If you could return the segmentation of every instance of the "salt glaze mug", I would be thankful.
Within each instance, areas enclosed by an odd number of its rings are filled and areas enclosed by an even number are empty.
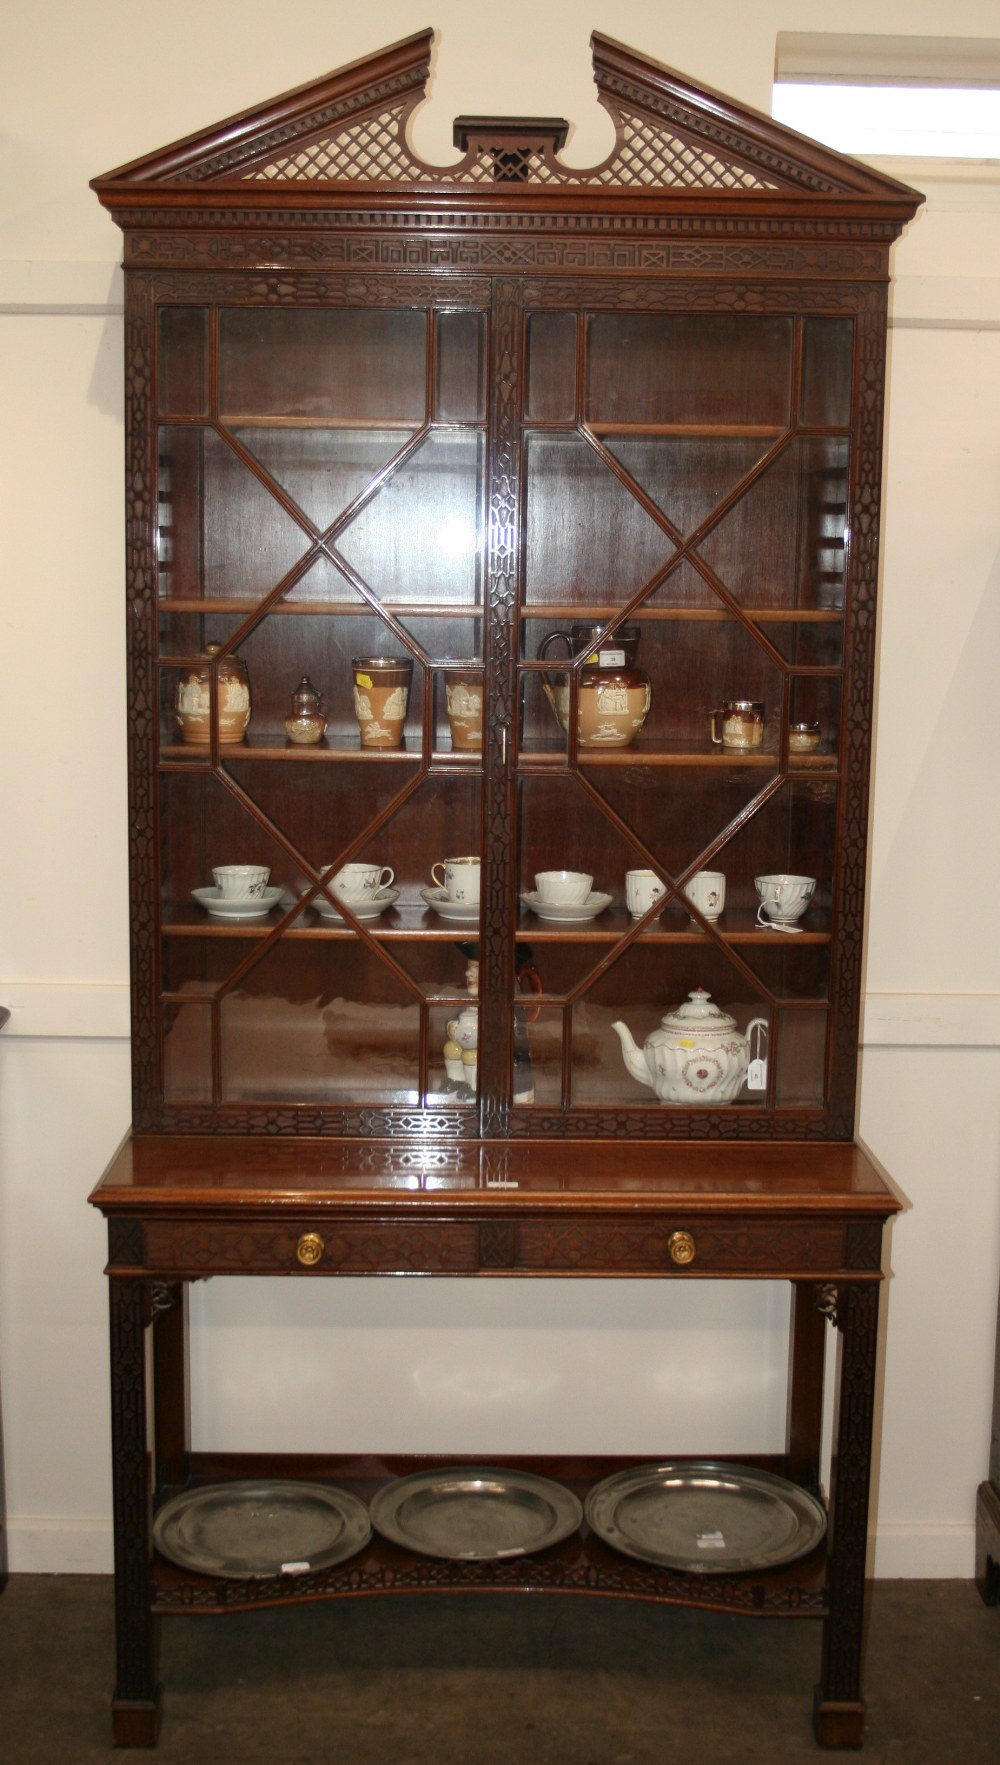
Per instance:
[[[271,873],[268,867],[248,864],[235,864],[215,867],[212,874],[221,898],[232,901],[261,899],[264,895]]]
[[[733,752],[746,752],[760,748],[763,742],[765,715],[765,705],[761,702],[742,699],[726,700],[721,707],[711,713],[711,739],[713,743]],[[721,720],[721,734],[718,728]]]
[[[446,894],[450,901],[473,905],[478,903],[480,898],[481,860],[476,856],[458,856],[434,863],[431,870],[432,882]]]

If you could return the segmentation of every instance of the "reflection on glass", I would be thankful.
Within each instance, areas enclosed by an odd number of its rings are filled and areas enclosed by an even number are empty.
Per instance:
[[[220,403],[223,414],[271,416],[374,422],[396,419],[419,423],[425,418],[426,320],[422,311],[365,309],[285,311],[249,308],[225,309],[220,316]]]
[[[161,415],[200,416],[207,414],[207,360],[208,314],[205,308],[171,307],[160,310],[157,367],[157,386],[158,408]]]
[[[529,421],[573,421],[575,417],[576,377],[577,315],[573,313],[536,313],[529,314],[527,333],[527,415]]]
[[[212,1097],[212,1053],[211,1012],[207,1003],[197,1004],[168,1004],[163,1007],[163,1055],[164,1099],[169,1104],[210,1102]]]
[[[310,538],[231,447],[213,431],[177,426],[161,428],[159,435],[159,521],[158,554],[160,595],[175,598],[258,598],[274,587],[306,552]]]
[[[601,436],[605,446],[684,538],[690,536],[730,496],[767,452],[769,440],[743,437],[682,438],[671,436],[633,436],[610,433]]]
[[[286,942],[263,958],[220,1003],[223,1101],[286,1099],[293,1102],[416,1104],[419,1092],[420,1004],[359,940]]]
[[[535,433],[526,438],[525,594],[528,602],[624,602],[667,564],[676,551],[671,539],[612,470],[579,435]]]
[[[310,522],[318,531],[325,531],[365,489],[382,472],[405,445],[408,431],[293,428],[239,428],[234,431],[238,440],[257,459],[282,490],[287,493]]]
[[[847,530],[848,446],[846,439],[802,437],[790,443],[697,547],[698,555],[743,606],[818,609],[837,609],[843,605],[845,547]]]
[[[774,1093],[776,1107],[821,1107],[825,1100],[826,1040],[829,1020],[827,1011],[796,1009],[778,1012],[774,1054]]]
[[[440,314],[437,319],[437,380],[434,416],[440,422],[476,421],[484,418],[487,379],[485,361],[485,315],[477,313],[455,311]]]
[[[789,418],[793,325],[788,317],[601,314],[592,316],[588,322],[587,421],[594,423],[785,425]]]
[[[381,598],[409,602],[475,601],[479,599],[483,534],[482,483],[482,439],[478,432],[452,430],[431,432],[404,464],[387,479],[338,537],[338,547],[347,562]]]

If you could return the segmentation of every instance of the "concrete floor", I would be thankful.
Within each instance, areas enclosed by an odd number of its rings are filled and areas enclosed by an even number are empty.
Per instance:
[[[157,1752],[111,1751],[108,1706],[113,1670],[113,1590],[109,1578],[12,1576],[0,1600],[0,1757],[5,1765],[82,1765],[95,1760],[156,1758],[165,1765],[423,1765],[731,1765],[816,1765],[809,1718],[821,1643],[818,1623],[726,1617],[596,1599],[441,1595],[310,1605],[273,1612],[164,1620],[162,1627],[163,1724]],[[867,1765],[996,1765],[1000,1755],[1000,1608],[985,1608],[971,1582],[899,1581],[874,1585],[866,1669]]]

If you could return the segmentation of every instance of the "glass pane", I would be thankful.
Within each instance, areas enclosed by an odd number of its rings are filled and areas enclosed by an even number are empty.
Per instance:
[[[803,1009],[778,1011],[775,1030],[774,1065],[774,1099],[777,1107],[821,1107],[825,1100],[825,1068],[828,1012]]]
[[[283,943],[254,966],[220,1004],[223,1102],[264,1101],[280,1097],[294,1102],[416,1104],[419,1097],[420,1005],[367,947],[356,941]]]
[[[314,310],[282,311],[236,307],[220,314],[220,406],[223,414],[379,422],[390,418],[419,424],[425,417],[425,392],[427,321],[423,312],[407,310]]]
[[[207,1004],[184,1004],[168,1003],[163,1006],[163,1054],[164,1100],[169,1104],[210,1102],[212,1098],[212,1055],[211,1012]]]
[[[529,421],[574,421],[576,413],[576,354],[578,321],[575,313],[531,313],[527,328],[527,413]]]
[[[743,606],[838,609],[843,606],[845,545],[848,511],[848,445],[846,439],[799,439],[790,443],[697,547],[698,555],[727,589]]]
[[[338,537],[338,549],[351,566],[380,597],[405,603],[480,603],[484,518],[482,498],[483,442],[478,432],[446,430],[434,432],[391,474]]]
[[[673,542],[606,462],[579,435],[538,433],[528,436],[526,445],[525,596],[528,603],[557,602],[585,605],[594,601],[622,604],[665,566],[676,550]]]
[[[160,415],[203,416],[207,414],[208,311],[204,308],[162,308],[159,317],[159,346],[157,360],[157,386],[158,408]]]
[[[602,435],[601,441],[641,490],[652,500],[683,538],[690,537],[717,508],[733,495],[774,444],[762,438],[713,436],[690,439],[673,436],[631,436],[612,433]]]
[[[606,972],[573,1011],[572,1101],[577,1105],[627,1104],[658,1108],[738,1107],[761,1102],[760,1096],[747,1090],[744,1078],[749,1050],[745,1038],[753,1019],[770,1015],[767,1000],[727,959],[724,950],[701,945],[635,946]],[[691,994],[709,993],[709,1008],[734,1019],[734,1026],[706,1036],[699,1033],[698,1021],[676,1033],[673,1062],[665,1065],[658,1094],[646,1053],[647,1037],[660,1028],[663,1016],[688,1006]]]
[[[486,389],[487,380],[485,350],[486,323],[484,315],[470,312],[450,312],[440,314],[437,320],[437,384],[434,416],[437,421],[449,422],[482,420],[485,415]]]
[[[233,448],[211,429],[161,427],[159,439],[159,595],[180,598],[257,599],[276,585],[307,552],[311,539]]]
[[[587,420],[592,423],[784,425],[789,421],[793,326],[790,318],[680,315],[603,314],[591,316],[588,323]]]
[[[372,429],[256,428],[239,426],[233,432],[238,442],[250,452],[280,489],[286,492],[316,531],[326,531],[405,448],[412,431]]]
[[[800,419],[805,424],[829,427],[849,427],[854,322],[850,319],[809,318],[804,321],[802,383]]]

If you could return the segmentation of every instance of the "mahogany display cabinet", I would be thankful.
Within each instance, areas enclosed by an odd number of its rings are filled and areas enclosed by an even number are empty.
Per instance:
[[[94,181],[125,237],[129,715],[134,1123],[92,1199],[108,1218],[118,1652],[114,1739],[148,1745],[156,1739],[155,1630],[159,1617],[336,1596],[468,1587],[594,1593],[817,1621],[824,1637],[814,1727],[824,1745],[860,1745],[863,1600],[883,1228],[899,1204],[854,1136],[874,650],[888,254],[919,196],[595,34],[596,94],[616,125],[608,160],[587,170],[564,164],[562,119],[459,118],[453,164],[421,164],[406,134],[429,77],[430,31]],[[797,1561],[729,1575],[686,1573],[620,1553],[585,1524],[553,1547],[507,1560],[437,1561],[380,1539],[335,1568],[239,1581],[181,1569],[153,1549],[153,1514],[178,1491],[263,1470],[372,1493],[415,1463],[362,1457],[209,1459],[192,1451],[187,1419],[186,1285],[224,1275],[583,1278],[599,1316],[602,1278],[778,1280],[792,1284],[787,1443],[762,1464],[825,1503],[826,1536]],[[831,1475],[820,1459],[824,1340],[832,1322],[840,1360]],[[541,1468],[581,1494],[616,1468],[611,1460],[561,1460]],[[219,866],[265,869],[265,894],[219,902]],[[306,742],[287,720],[304,677],[314,720]]]

